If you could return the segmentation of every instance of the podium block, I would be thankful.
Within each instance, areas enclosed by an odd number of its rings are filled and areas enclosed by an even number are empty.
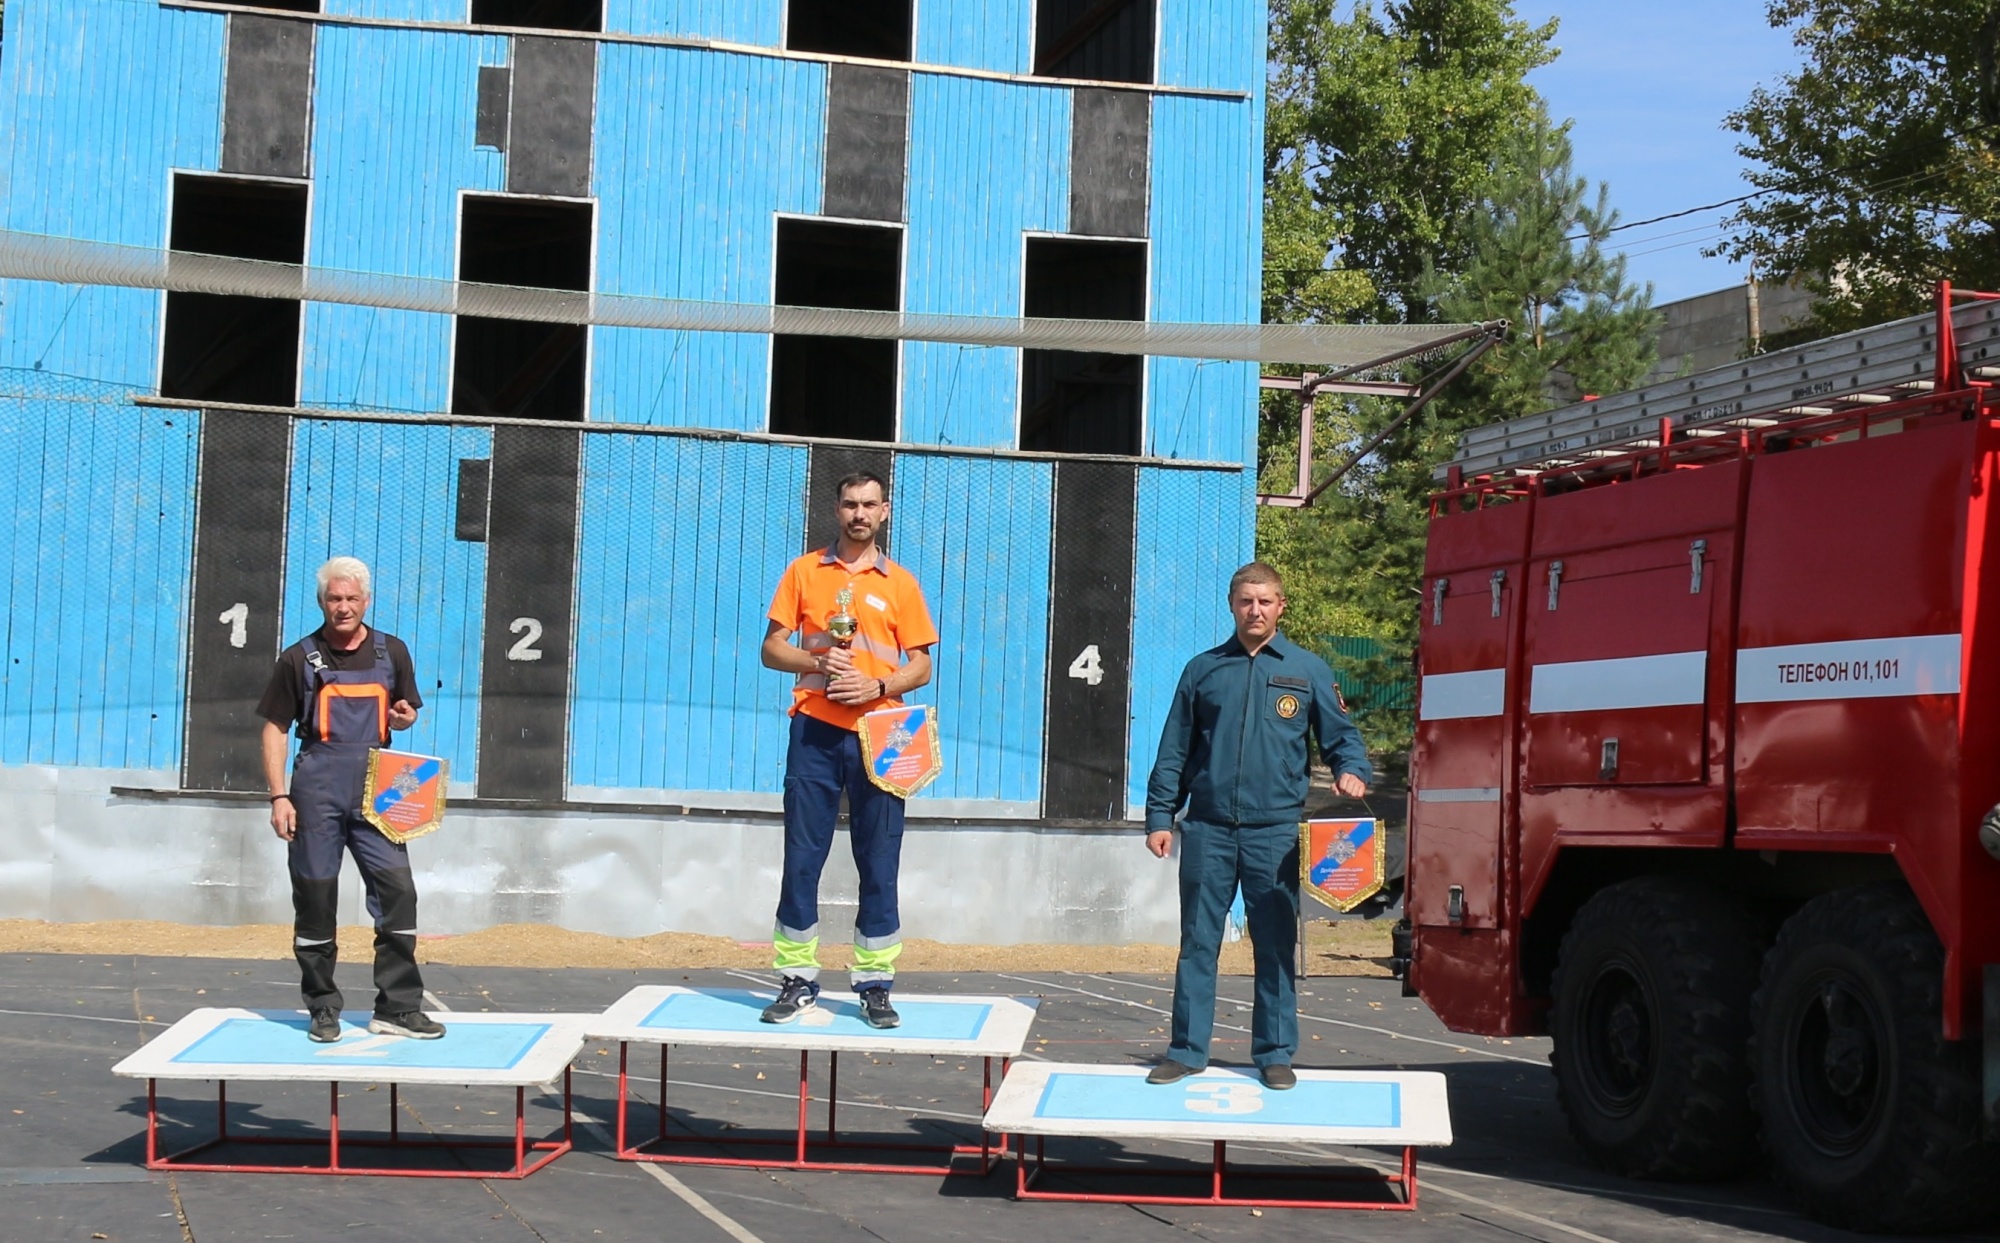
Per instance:
[[[586,1015],[450,1013],[447,1036],[436,1040],[370,1035],[363,1024],[343,1020],[343,1038],[327,1045],[308,1040],[309,1017],[304,1011],[203,1008],[190,1013],[113,1068],[113,1074],[147,1081],[147,1169],[518,1179],[534,1172],[571,1149],[570,1065],[581,1049]],[[401,1133],[399,1089],[405,1084],[514,1088],[514,1136],[510,1139],[411,1137]],[[329,1089],[329,1121],[326,1138],[253,1135],[228,1130],[228,1087],[231,1083],[325,1082]],[[173,1153],[160,1151],[156,1089],[160,1081],[214,1081],[217,1085],[216,1136]],[[390,1168],[342,1161],[344,1151],[385,1148],[408,1150],[510,1150],[514,1164],[507,1168]],[[387,1135],[354,1136],[341,1133],[340,1083],[388,1083],[390,1118]],[[326,1148],[325,1164],[204,1162],[191,1159],[225,1144],[255,1147]],[[526,1089],[551,1087],[558,1078],[562,1083],[563,1127],[556,1136],[530,1141],[525,1132]]]

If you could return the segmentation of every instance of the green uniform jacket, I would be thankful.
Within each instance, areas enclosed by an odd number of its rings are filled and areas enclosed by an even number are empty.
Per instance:
[[[1146,830],[1171,829],[1175,815],[1185,804],[1191,819],[1223,826],[1264,825],[1301,820],[1308,787],[1308,730],[1317,737],[1324,760],[1337,775],[1352,774],[1367,783],[1374,776],[1359,734],[1348,718],[1327,663],[1277,633],[1254,658],[1234,638],[1193,658],[1184,669],[1171,703],[1148,786]]]

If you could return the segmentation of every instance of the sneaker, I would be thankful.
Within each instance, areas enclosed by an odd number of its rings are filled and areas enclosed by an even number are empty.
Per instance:
[[[776,999],[762,1011],[760,1017],[762,1022],[774,1024],[788,1023],[796,1019],[805,1011],[816,1008],[819,989],[817,983],[793,976],[786,975],[783,979],[780,991]]]
[[[859,989],[863,1020],[870,1026],[879,1029],[892,1029],[900,1026],[900,1017],[891,1003],[889,988],[877,986]]]
[[[1260,1077],[1264,1086],[1273,1090],[1287,1090],[1295,1087],[1298,1081],[1296,1074],[1289,1064],[1271,1064],[1260,1068]]]
[[[420,1039],[437,1039],[445,1034],[446,1028],[421,1012],[413,1011],[391,1014],[378,1012],[371,1019],[368,1029],[371,1033]]]
[[[307,1034],[311,1041],[319,1043],[336,1043],[342,1038],[342,1029],[338,1010],[330,1008],[316,1008],[311,1011],[310,1023]]]
[[[1146,1081],[1153,1085],[1162,1085],[1171,1084],[1198,1072],[1195,1068],[1177,1060],[1167,1058],[1161,1060],[1149,1073]]]

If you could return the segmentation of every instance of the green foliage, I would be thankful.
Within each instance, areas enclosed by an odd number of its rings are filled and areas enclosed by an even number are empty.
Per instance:
[[[1513,321],[1515,332],[1308,510],[1260,509],[1257,548],[1287,576],[1287,632],[1307,642],[1314,635],[1366,636],[1384,645],[1367,669],[1342,659],[1345,673],[1374,681],[1406,669],[1417,635],[1431,477],[1469,427],[1548,408],[1574,390],[1608,392],[1632,385],[1653,362],[1654,313],[1602,244],[1615,220],[1605,193],[1574,173],[1566,127],[1553,125],[1524,75],[1552,58],[1553,23],[1534,29],[1514,18],[1507,0],[1422,0],[1388,5],[1381,18],[1364,2],[1344,21],[1322,0],[1275,0],[1268,179],[1266,313],[1272,319]],[[1401,413],[1400,401],[1321,399],[1313,452],[1322,472]],[[1262,490],[1287,492],[1296,480],[1298,402],[1288,393],[1266,393],[1262,410]],[[1372,750],[1406,747],[1411,726],[1408,711],[1379,706],[1356,712]],[[1433,360],[1403,376],[1417,381]]]
[[[1745,138],[1737,151],[1762,166],[1747,175],[1755,186],[1778,191],[1747,203],[1730,218],[1730,239],[1710,253],[1754,261],[1760,274],[1772,279],[1802,278],[1816,296],[1814,334],[1841,331],[1925,310],[1940,278],[1978,289],[2000,289],[2000,254],[1992,226],[2000,207],[2000,129],[1985,121],[1994,101],[1981,98],[1981,48],[1992,49],[1988,5],[1929,0],[1771,0],[1767,13],[1773,27],[1790,27],[1805,64],[1769,89],[1759,87],[1724,123]]]

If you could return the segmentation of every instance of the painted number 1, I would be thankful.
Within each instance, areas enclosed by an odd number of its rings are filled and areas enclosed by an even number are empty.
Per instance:
[[[1190,1111],[1209,1114],[1247,1114],[1259,1112],[1265,1106],[1260,1086],[1252,1083],[1222,1081],[1193,1083],[1187,1087],[1188,1097],[1185,1104]]]
[[[1085,647],[1068,666],[1068,676],[1084,681],[1087,685],[1096,686],[1102,682],[1104,675],[1098,645],[1092,644]]]
[[[247,622],[249,611],[247,602],[237,602],[219,615],[217,620],[230,626],[228,640],[231,647],[241,649],[247,645]]]
[[[510,633],[520,636],[507,652],[507,659],[514,661],[539,661],[544,653],[536,646],[543,634],[543,624],[532,616],[513,619],[509,626]]]

